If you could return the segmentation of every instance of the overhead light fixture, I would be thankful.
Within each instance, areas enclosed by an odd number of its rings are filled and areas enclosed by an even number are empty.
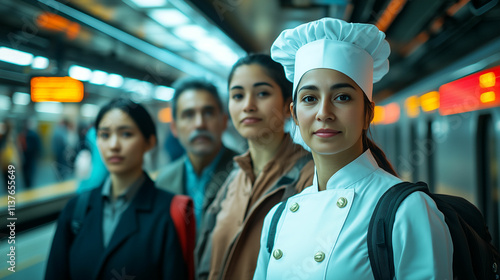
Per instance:
[[[226,66],[230,66],[234,64],[239,58],[237,54],[233,52],[230,48],[225,45],[222,45],[215,49],[210,49],[209,55],[215,60],[220,63]]]
[[[97,115],[99,111],[99,107],[97,105],[93,104],[83,104],[81,107],[80,111],[82,116],[84,117],[91,118],[95,118]]]
[[[98,85],[104,85],[106,82],[108,77],[108,73],[98,70],[94,70],[92,73],[92,78],[90,79],[90,83]]]
[[[163,86],[157,86],[155,92],[155,99],[163,101],[169,101],[173,98],[175,90],[174,88]]]
[[[89,81],[92,75],[92,71],[88,68],[76,65],[74,65],[69,68],[69,76],[75,79],[82,81]]]
[[[186,24],[189,22],[189,18],[179,11],[175,9],[156,9],[149,12],[149,16],[165,27],[173,27]]]
[[[131,0],[134,4],[141,8],[146,8],[159,7],[163,6],[167,4],[167,1],[165,0]]]
[[[124,82],[124,78],[120,75],[116,74],[109,74],[107,79],[106,86],[114,88],[118,88],[122,86]]]
[[[138,50],[180,70],[191,75],[212,77],[215,79],[224,80],[223,76],[212,72],[200,65],[163,48],[158,47],[123,31],[97,19],[55,0],[39,0],[37,1],[49,7],[54,9],[60,13],[69,17],[101,32],[117,40]]]
[[[189,41],[195,41],[202,37],[208,36],[207,35],[207,31],[203,28],[197,25],[185,25],[177,27],[173,31],[173,33],[180,38]]]
[[[124,84],[123,83],[123,88],[125,91],[132,92],[136,90],[139,86],[140,82],[139,80],[130,78],[126,78]]]
[[[40,113],[44,113],[61,114],[63,111],[63,107],[62,103],[58,102],[42,102],[38,103],[35,103],[34,106],[35,111],[39,112]]]
[[[5,47],[0,47],[0,60],[6,62],[18,65],[25,66],[29,65],[32,63],[33,59],[33,54],[13,49]]]
[[[140,95],[141,97],[146,98],[150,98],[153,90],[153,84],[149,82],[144,81],[140,81],[137,85],[135,92],[136,93]]]
[[[49,59],[45,57],[41,56],[35,56],[31,65],[32,68],[35,69],[46,69],[49,65]]]
[[[31,99],[31,98],[30,94],[21,92],[16,92],[13,94],[12,101],[13,103],[17,105],[27,105],[30,103]]]
[[[9,110],[11,107],[11,98],[9,96],[1,95],[0,96],[0,110]]]
[[[193,45],[198,51],[203,52],[210,52],[210,50],[216,49],[222,46],[223,47],[225,46],[221,41],[215,38],[211,37],[201,37],[194,42]]]
[[[193,43],[193,47],[195,47],[200,52],[208,54],[211,58],[217,62],[226,66],[230,66],[234,64],[238,60],[239,56],[231,50],[228,46],[224,44],[219,40],[215,38],[211,37],[200,37]]]

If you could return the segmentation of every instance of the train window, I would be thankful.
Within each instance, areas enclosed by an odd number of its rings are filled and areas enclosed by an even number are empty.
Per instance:
[[[500,243],[499,216],[499,201],[498,178],[496,150],[496,142],[494,124],[491,115],[481,115],[479,119],[477,139],[477,152],[478,174],[478,190],[479,206],[484,215],[494,243],[498,247]]]
[[[416,126],[414,122],[410,123],[409,131],[410,129],[409,134],[410,150],[409,152],[411,168],[410,173],[411,179],[412,181],[416,181],[418,177],[420,160],[420,154],[418,150],[417,143],[418,138],[417,135],[416,130]]]
[[[400,133],[400,129],[397,123],[394,126],[394,133],[393,138],[394,136],[394,141],[392,157],[392,162],[399,162],[398,155],[400,155],[401,146],[400,141],[401,143]],[[398,173],[401,173],[401,170],[397,170]]]
[[[427,156],[426,158],[427,178],[427,182],[431,191],[435,191],[435,163],[434,159],[435,149],[434,151],[436,144],[435,146],[432,130],[432,121],[428,121],[427,124],[427,130],[426,135],[427,139],[425,147],[426,151],[425,151]]]

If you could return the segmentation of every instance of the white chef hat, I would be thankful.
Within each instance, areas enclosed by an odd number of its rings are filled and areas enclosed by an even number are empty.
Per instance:
[[[378,81],[388,72],[389,66],[388,57],[390,53],[390,47],[385,38],[385,34],[372,24],[349,23],[339,19],[329,18],[325,18],[304,24],[292,29],[283,30],[271,47],[271,57],[284,66],[287,79],[293,82],[293,94],[303,75],[310,70],[321,68],[334,69],[350,77],[364,92],[370,101],[372,98],[373,83]]]

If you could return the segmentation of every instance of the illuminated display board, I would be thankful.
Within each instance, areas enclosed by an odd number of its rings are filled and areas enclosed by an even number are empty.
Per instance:
[[[500,77],[500,65],[465,77],[443,85],[439,89],[440,100],[439,111],[441,115],[448,115],[495,107],[500,105]]]
[[[49,101],[60,102],[79,102],[83,99],[84,93],[84,87],[82,82],[78,80],[74,79],[70,77],[33,77],[31,80],[31,100],[34,102],[45,102]]]

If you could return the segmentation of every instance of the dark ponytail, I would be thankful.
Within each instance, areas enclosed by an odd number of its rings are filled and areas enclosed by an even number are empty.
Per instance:
[[[395,170],[390,162],[387,158],[385,154],[380,147],[379,147],[367,136],[367,132],[369,129],[369,125],[367,130],[363,130],[362,134],[363,150],[365,151],[369,148],[378,165],[381,168],[387,172],[395,176],[398,176]],[[365,111],[367,118],[366,120],[369,124],[373,118],[374,112],[374,104],[365,96]]]

